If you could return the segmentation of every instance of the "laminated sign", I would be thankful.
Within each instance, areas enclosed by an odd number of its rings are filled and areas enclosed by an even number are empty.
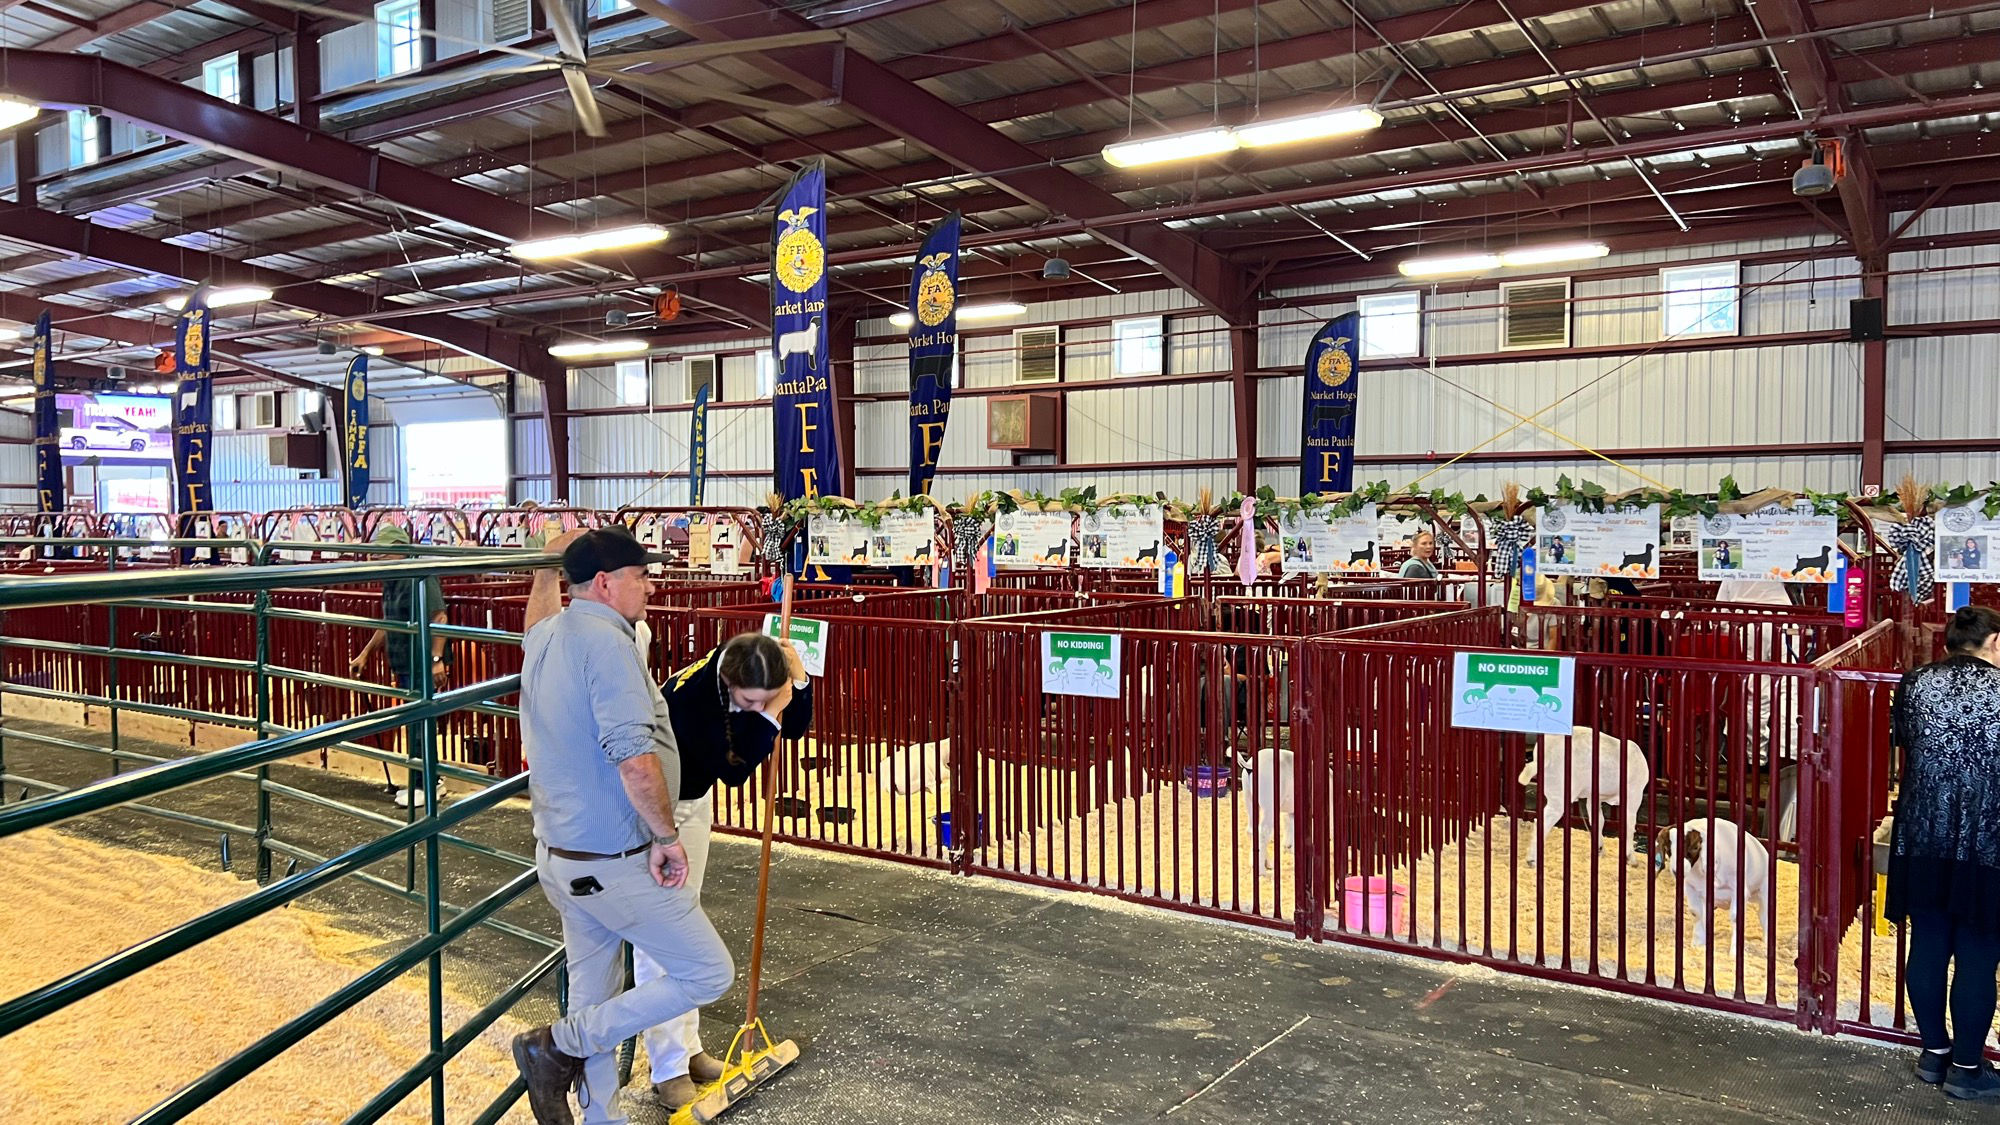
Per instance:
[[[1117,634],[1046,632],[1042,634],[1042,691],[1047,694],[1071,695],[1110,699],[1119,698],[1121,653],[1121,637]]]
[[[1770,508],[1748,515],[1717,514],[1704,520],[1699,541],[1698,577],[1704,581],[1748,579],[1824,584],[1834,582],[1839,551],[1837,518],[1815,514],[1808,503],[1790,509]]]
[[[1934,564],[1936,581],[1952,583],[2000,583],[2000,520],[1986,518],[1982,507],[1968,505],[1943,509],[1937,515]]]
[[[794,617],[790,623],[790,639],[799,653],[802,664],[808,675],[816,678],[824,676],[829,623],[825,621],[805,619]],[[782,640],[780,616],[776,614],[765,614],[761,631],[766,635]]]
[[[1454,727],[1567,736],[1574,725],[1574,657],[1517,653],[1460,652],[1455,654],[1452,693],[1452,723]]]
[[[1541,571],[1547,576],[1657,578],[1660,546],[1660,506],[1656,504],[1628,510],[1589,512],[1570,504],[1552,504],[1541,512],[1536,543]]]

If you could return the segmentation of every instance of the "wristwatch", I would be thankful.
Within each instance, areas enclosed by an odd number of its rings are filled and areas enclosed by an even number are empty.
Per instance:
[[[678,844],[679,840],[678,830],[666,834],[655,834],[651,842],[656,846],[672,846]]]

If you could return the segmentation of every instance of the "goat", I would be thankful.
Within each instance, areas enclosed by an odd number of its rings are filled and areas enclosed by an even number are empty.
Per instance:
[[[806,328],[779,334],[776,341],[776,357],[780,367],[788,356],[798,354],[807,356],[809,370],[816,370],[821,317],[815,316],[810,319]]]
[[[1830,544],[1824,546],[1818,555],[1798,559],[1793,574],[1799,574],[1810,568],[1816,570],[1821,577],[1827,574],[1831,564],[1831,553],[1833,549]]]
[[[1711,877],[1716,898],[1730,912],[1739,944],[1742,939],[1747,904],[1757,904],[1762,922],[1767,931],[1772,922],[1772,894],[1769,853],[1764,844],[1734,821],[1696,819],[1678,826],[1661,829],[1654,842],[1653,869],[1656,874],[1677,858],[1674,870],[1697,921],[1692,937],[1694,947],[1706,946],[1713,923],[1713,905],[1709,899]],[[1740,856],[1742,884],[1738,886]]]
[[[1293,848],[1295,834],[1295,756],[1293,750],[1265,747],[1257,751],[1252,764],[1252,781],[1258,828],[1258,838],[1263,841],[1262,866],[1266,869],[1273,869],[1277,850]]]
[[[1594,833],[1601,820],[1600,804],[1613,804],[1630,811],[1644,807],[1644,793],[1651,780],[1650,766],[1636,744],[1581,726],[1575,726],[1564,747],[1551,754],[1551,742],[1563,737],[1543,735],[1543,745],[1526,764],[1517,778],[1521,785],[1539,784],[1543,803],[1534,854],[1526,862],[1534,867],[1550,832],[1575,800],[1587,800],[1587,820]],[[1631,845],[1626,833],[1621,832],[1621,853]]]
[[[1619,567],[1620,572],[1635,565],[1643,568],[1649,568],[1653,565],[1654,545],[1649,542],[1640,553],[1626,555]]]
[[[1135,558],[1135,562],[1142,563],[1150,559],[1155,562],[1159,562],[1160,543],[1157,539],[1151,547],[1140,550]]]

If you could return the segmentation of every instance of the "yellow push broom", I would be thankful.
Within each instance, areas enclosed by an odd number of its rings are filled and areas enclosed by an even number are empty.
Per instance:
[[[763,766],[763,820],[758,893],[747,987],[746,1015],[723,1058],[724,1074],[671,1117],[669,1125],[706,1125],[734,1107],[800,1057],[799,1047],[791,1040],[773,1042],[758,1015],[761,970],[767,914],[772,841],[774,833],[778,751],[774,751]],[[783,579],[780,636],[789,640],[792,611],[792,579]]]

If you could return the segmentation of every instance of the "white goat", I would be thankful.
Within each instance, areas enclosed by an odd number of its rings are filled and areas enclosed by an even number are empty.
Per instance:
[[[1263,841],[1261,865],[1266,869],[1272,869],[1278,849],[1292,849],[1295,836],[1295,756],[1292,750],[1266,747],[1256,753],[1252,767],[1253,798],[1255,802],[1259,839]]]
[[[1768,932],[1772,917],[1769,853],[1764,844],[1734,821],[1695,819],[1674,828],[1661,828],[1654,842],[1653,865],[1656,873],[1672,861],[1688,905],[1697,916],[1691,944],[1705,947],[1712,922],[1712,904],[1709,899],[1711,876],[1715,897],[1730,911],[1737,940],[1741,943],[1747,903],[1759,906],[1762,923]],[[1738,882],[1739,856],[1741,864],[1741,886]]]
[[[1526,763],[1518,778],[1521,785],[1537,784],[1544,802],[1534,852],[1526,862],[1534,867],[1548,835],[1574,801],[1587,801],[1586,820],[1595,832],[1603,804],[1620,805],[1625,811],[1628,828],[1635,818],[1630,811],[1644,807],[1644,793],[1651,779],[1650,767],[1636,744],[1578,725],[1567,739],[1545,735],[1535,756]],[[1631,846],[1627,834],[1621,832],[1621,854]]]
[[[816,369],[820,322],[820,317],[811,318],[806,328],[779,334],[776,341],[776,358],[780,367],[789,355],[799,354],[807,357],[809,370]]]

